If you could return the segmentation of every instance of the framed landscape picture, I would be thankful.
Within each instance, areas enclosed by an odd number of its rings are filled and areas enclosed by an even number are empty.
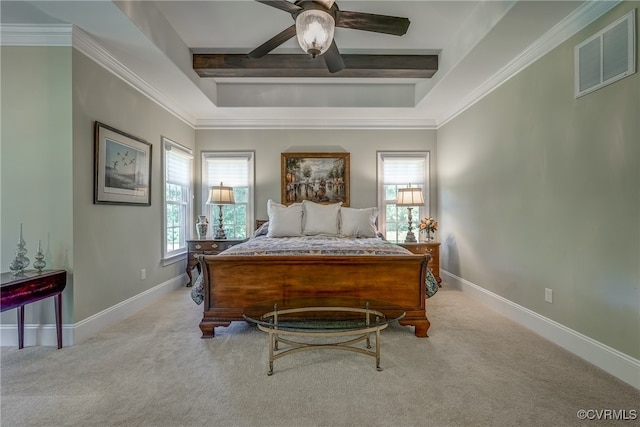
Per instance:
[[[349,206],[350,198],[350,153],[281,153],[281,199],[283,204],[287,205],[305,200],[326,204],[342,202],[344,206]]]
[[[116,204],[146,206],[150,206],[152,145],[143,140],[96,121],[94,131],[94,204]]]

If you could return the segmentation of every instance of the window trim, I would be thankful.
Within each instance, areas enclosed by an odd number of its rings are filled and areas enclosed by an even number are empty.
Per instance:
[[[163,148],[162,163],[162,173],[163,177],[162,182],[162,198],[163,202],[161,223],[162,229],[162,252],[161,265],[164,266],[181,261],[187,256],[188,246],[186,242],[190,237],[190,232],[192,225],[194,191],[193,190],[193,154],[191,149],[166,137],[162,136],[161,139]],[[177,251],[168,252],[167,243],[167,202],[166,198],[167,184],[167,153],[175,149],[182,156],[189,159],[189,173],[190,177],[189,182],[185,218],[185,246]]]
[[[384,160],[391,158],[414,157],[424,159],[424,182],[422,184],[424,200],[424,205],[419,206],[418,211],[412,214],[413,220],[412,224],[415,231],[421,218],[430,217],[431,195],[430,154],[430,150],[418,151],[412,150],[410,151],[377,151],[376,155],[377,165],[376,185],[377,189],[378,223],[378,229],[385,237],[387,232],[386,227],[386,207],[384,183]]]
[[[237,151],[239,150],[228,151],[220,150],[201,151],[201,183],[200,212],[207,214],[210,219],[215,219],[215,215],[213,215],[212,207],[207,206],[206,202],[208,198],[208,189],[209,185],[208,180],[207,160],[211,158],[243,158],[247,159],[248,164],[248,174],[249,192],[247,200],[246,235],[248,237],[252,235],[255,215],[255,150]]]

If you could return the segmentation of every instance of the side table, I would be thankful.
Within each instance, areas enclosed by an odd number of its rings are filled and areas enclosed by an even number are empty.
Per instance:
[[[189,277],[189,281],[186,286],[188,287],[192,286],[192,268],[197,267],[199,273],[201,273],[201,268],[195,256],[200,254],[205,255],[216,255],[225,250],[233,246],[246,241],[246,239],[237,240],[225,239],[194,239],[192,240],[187,240],[188,250],[186,272]]]
[[[429,268],[436,279],[440,287],[442,280],[439,275],[439,248],[441,244],[438,242],[419,242],[415,243],[397,243],[398,245],[403,247],[416,254],[425,254],[427,253],[431,255],[428,265],[428,269]]]
[[[12,273],[1,273],[0,298],[0,307],[2,312],[10,309],[17,308],[18,336],[18,346],[21,350],[24,346],[24,305],[35,302],[52,296],[56,297],[55,306],[55,311],[57,338],[58,349],[62,348],[62,293],[66,285],[67,272],[64,270],[44,270],[41,272],[34,270],[28,270],[17,276]]]

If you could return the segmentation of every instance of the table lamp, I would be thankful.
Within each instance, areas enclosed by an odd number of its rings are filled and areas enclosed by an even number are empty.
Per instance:
[[[405,239],[405,243],[413,243],[417,242],[414,234],[412,230],[412,216],[411,209],[416,206],[424,205],[424,201],[422,189],[418,187],[410,187],[398,189],[397,201],[396,204],[399,207],[407,207],[408,211],[408,231]]]
[[[218,205],[219,209],[218,228],[216,232],[215,239],[226,239],[226,235],[223,226],[223,205],[228,205],[235,204],[233,192],[233,188],[226,186],[225,187],[221,181],[220,186],[210,186],[209,197],[206,203],[212,205]]]

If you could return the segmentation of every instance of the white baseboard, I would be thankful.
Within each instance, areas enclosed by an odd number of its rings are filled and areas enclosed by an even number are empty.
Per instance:
[[[184,286],[186,282],[184,274],[169,280],[79,322],[73,325],[63,324],[63,346],[69,346],[80,343],[93,336],[102,330],[134,314],[138,311],[152,304],[171,292]],[[24,347],[39,345],[44,346],[57,346],[57,337],[55,324],[24,324]],[[18,338],[17,325],[0,325],[0,346],[17,346]]]
[[[24,324],[24,347],[39,346],[57,346],[57,333],[55,324]],[[17,324],[0,325],[0,346],[5,347],[18,347],[18,339]],[[73,325],[63,325],[63,346],[71,345],[73,341]],[[51,303],[53,306],[53,299]]]
[[[640,390],[640,360],[636,359],[552,320],[489,291],[475,284],[442,269],[441,275],[447,284],[466,293],[510,319],[529,329],[614,376]]]

